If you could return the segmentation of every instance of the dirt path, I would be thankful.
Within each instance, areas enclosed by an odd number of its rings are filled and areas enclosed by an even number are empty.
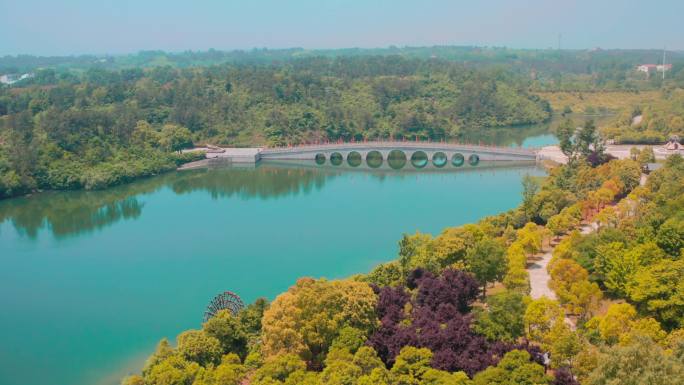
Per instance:
[[[555,292],[549,287],[550,276],[547,269],[548,264],[552,256],[553,248],[545,253],[536,261],[528,265],[527,269],[530,279],[531,290],[530,295],[533,299],[538,299],[544,296],[551,299],[557,299]]]
[[[528,265],[527,269],[530,279],[531,290],[530,295],[534,300],[544,296],[551,299],[558,299],[555,293],[549,286],[549,282],[551,278],[547,269],[550,260],[552,257],[554,247],[542,254],[536,261]],[[595,231],[598,227],[597,223],[584,224],[580,229],[581,234],[588,234]]]
[[[552,256],[554,248],[552,247],[527,266],[527,270],[529,275],[531,288],[530,295],[532,299],[538,299],[545,296],[545,297],[556,300],[557,297],[554,291],[548,286],[551,278],[547,268]],[[582,225],[580,228],[580,233],[584,235],[597,231],[599,225],[595,222]],[[647,179],[647,175],[642,174],[640,181],[640,185],[644,185]],[[574,322],[566,316],[565,321],[574,328]]]

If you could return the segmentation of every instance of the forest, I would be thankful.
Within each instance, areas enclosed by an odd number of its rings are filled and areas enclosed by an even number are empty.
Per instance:
[[[78,73],[94,67],[113,70],[132,68],[168,66],[182,68],[227,64],[268,65],[294,62],[302,59],[321,58],[332,59],[339,58],[362,59],[370,57],[396,57],[404,59],[433,60],[442,60],[461,63],[472,68],[504,67],[533,80],[532,85],[535,90],[555,91],[640,90],[657,88],[665,84],[684,85],[684,53],[680,51],[666,51],[666,61],[673,64],[672,74],[665,83],[659,76],[646,77],[634,72],[636,65],[648,63],[661,63],[664,51],[656,49],[604,49],[598,48],[585,50],[557,49],[517,49],[505,47],[449,46],[415,47],[391,47],[386,48],[364,49],[360,48],[307,50],[301,48],[279,49],[261,49],[226,51],[219,50],[174,52],[154,51],[142,51],[135,54],[99,56],[92,55],[49,57],[25,55],[0,57],[0,73],[23,73],[44,69],[48,69],[63,73]]]
[[[262,145],[275,146],[319,140],[357,140],[381,138],[436,140],[461,137],[465,127],[493,127],[536,123],[548,120],[552,114],[548,103],[528,92],[526,81],[513,73],[499,69],[472,69],[454,62],[378,56],[365,57],[311,58],[275,65],[222,65],[186,68],[160,67],[113,70],[91,68],[79,74],[44,71],[32,79],[33,84],[0,88],[0,198],[41,189],[95,189],[126,182],[136,177],[158,174],[194,157],[178,151],[195,144],[209,143],[219,145],[248,146]]]
[[[357,140],[383,138],[420,140],[469,139],[475,131],[482,137],[495,136],[495,127],[524,125],[548,121],[553,113],[618,114],[613,123],[600,129],[605,138],[621,143],[659,143],[684,132],[681,88],[684,84],[684,58],[680,52],[666,52],[673,67],[666,79],[635,72],[636,64],[658,61],[663,52],[656,50],[519,50],[502,47],[460,47],[438,46],[377,49],[216,51],[169,53],[154,50],[119,56],[78,56],[60,57],[10,56],[0,57],[0,73],[30,73],[34,75],[10,86],[0,84],[0,199],[43,190],[99,189],[175,169],[177,165],[200,158],[201,154],[181,154],[182,149],[197,144],[241,146],[277,146],[324,140]],[[638,115],[641,123],[632,124]]]
[[[236,314],[224,310],[197,329],[178,334],[174,345],[164,338],[139,373],[125,378],[122,385],[278,384],[371,385],[469,385],[684,384],[684,167],[684,157],[673,155],[641,184],[642,166],[652,160],[652,151],[633,152],[633,159],[614,160],[591,145],[599,139],[596,127],[590,122],[585,122],[579,135],[561,138],[562,149],[569,155],[570,163],[554,167],[547,178],[524,178],[522,202],[518,208],[467,225],[446,229],[437,236],[419,233],[402,237],[397,259],[377,266],[371,272],[337,280],[302,278],[272,301],[260,298]],[[528,264],[547,250],[552,250],[549,285],[558,298],[531,298]]]

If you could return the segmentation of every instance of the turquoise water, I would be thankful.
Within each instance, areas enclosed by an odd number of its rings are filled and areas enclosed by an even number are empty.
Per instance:
[[[426,232],[436,234],[446,227],[467,223],[514,207],[520,203],[521,179],[525,174],[542,175],[543,171],[530,164],[508,168],[466,167],[458,169],[396,172],[284,166],[265,164],[253,169],[216,169],[173,173],[98,192],[47,193],[0,202],[0,385],[65,384],[117,384],[122,375],[138,370],[161,337],[173,337],[184,329],[200,327],[204,308],[213,295],[225,290],[235,291],[248,303],[260,296],[272,298],[303,276],[338,278],[370,270],[375,264],[395,258],[401,233]]]

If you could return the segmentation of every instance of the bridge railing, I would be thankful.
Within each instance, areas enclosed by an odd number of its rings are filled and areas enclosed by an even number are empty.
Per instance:
[[[285,153],[303,151],[328,151],[338,149],[364,149],[377,147],[384,148],[402,148],[431,149],[435,150],[444,149],[455,151],[461,150],[465,151],[525,155],[535,155],[539,149],[533,148],[521,148],[470,144],[449,142],[413,141],[368,141],[366,142],[344,142],[314,143],[300,144],[292,146],[274,147],[264,147],[262,153],[266,154]]]

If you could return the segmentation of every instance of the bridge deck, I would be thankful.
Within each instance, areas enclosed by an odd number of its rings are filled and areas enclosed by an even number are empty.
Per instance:
[[[333,143],[323,144],[308,144],[289,147],[264,148],[261,152],[262,155],[273,154],[310,152],[326,152],[338,150],[352,150],[356,149],[361,150],[386,149],[402,149],[436,151],[463,151],[475,153],[486,153],[528,156],[535,157],[538,150],[527,148],[520,148],[489,146],[440,142],[417,142],[399,141],[391,142],[377,141],[367,142]]]

